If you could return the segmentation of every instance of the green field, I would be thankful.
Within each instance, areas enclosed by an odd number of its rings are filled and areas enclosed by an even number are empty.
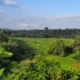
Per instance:
[[[57,40],[57,39],[64,40],[66,45],[71,45],[72,44],[74,40],[73,39],[61,38],[13,38],[13,39],[23,46],[26,47],[26,45],[28,45],[35,49],[36,54],[44,53],[45,54],[47,59],[52,59],[52,57],[55,61],[59,61],[62,66],[63,69],[70,69],[70,66],[74,65],[76,62],[76,61],[72,59],[72,56],[75,54],[72,54],[66,57],[61,57],[48,54],[47,53],[48,48],[50,44]],[[29,63],[30,61],[26,59],[26,63],[28,61]]]

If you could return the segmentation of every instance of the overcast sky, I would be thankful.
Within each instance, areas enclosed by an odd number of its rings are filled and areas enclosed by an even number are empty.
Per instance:
[[[0,28],[15,29],[44,29],[44,27],[48,27],[50,29],[55,29],[62,28],[60,29],[71,28],[80,28],[80,0],[0,0]]]

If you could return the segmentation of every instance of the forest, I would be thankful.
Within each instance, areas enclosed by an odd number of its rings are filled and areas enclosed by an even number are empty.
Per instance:
[[[75,29],[77,28],[71,29],[68,28],[64,29],[48,29],[48,27],[45,27],[45,28],[41,30],[37,29],[31,30],[15,30],[3,29],[6,33],[8,35],[12,37],[23,37],[36,38],[75,38],[75,36],[80,35],[80,29]]]
[[[53,29],[48,29],[46,26],[44,30],[14,30],[4,29],[0,29],[0,80],[80,80],[80,29],[67,29],[63,30],[61,29],[57,29],[51,30]]]

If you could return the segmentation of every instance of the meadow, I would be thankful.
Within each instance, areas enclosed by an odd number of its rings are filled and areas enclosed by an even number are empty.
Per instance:
[[[54,41],[59,40],[64,40],[66,45],[68,46],[72,44],[74,40],[74,39],[60,38],[12,38],[16,41],[20,44],[22,44],[20,45],[26,47],[26,45],[28,45],[35,49],[35,51],[36,55],[40,54],[44,54],[46,57],[46,59],[51,60],[49,59],[54,59],[56,61],[60,62],[62,68],[65,69],[69,70],[71,66],[73,66],[76,62],[72,57],[75,55],[73,54],[68,55],[70,56],[63,57],[51,55],[47,53],[47,51],[49,47],[49,45],[53,43]],[[24,62],[26,61],[27,62],[36,61],[34,59],[30,61],[31,60],[26,59]],[[22,42],[21,43],[21,41],[22,41]]]

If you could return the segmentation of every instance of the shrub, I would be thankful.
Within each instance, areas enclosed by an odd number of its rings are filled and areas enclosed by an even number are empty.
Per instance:
[[[62,56],[66,56],[72,53],[73,53],[73,48],[69,46],[66,46],[63,40],[57,40],[49,46],[48,53],[51,54],[57,55],[60,56],[58,55]]]

